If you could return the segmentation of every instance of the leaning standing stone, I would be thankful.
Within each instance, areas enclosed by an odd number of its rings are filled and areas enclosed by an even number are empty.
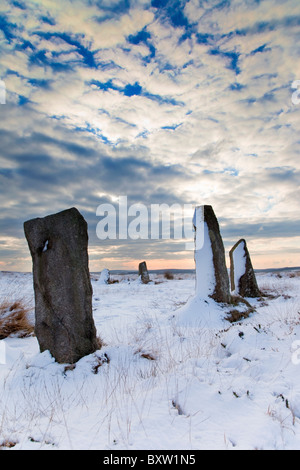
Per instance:
[[[248,297],[252,298],[259,297],[261,294],[258,287],[250,256],[247,246],[246,242],[243,238],[237,242],[229,252],[230,258],[230,270],[231,290],[237,294],[243,297]]]
[[[90,354],[99,348],[92,313],[92,289],[88,265],[88,254],[87,249],[88,243],[87,222],[75,207],[61,212],[41,218],[32,219],[24,223],[24,230],[33,261],[33,274],[35,298],[35,330],[41,352],[49,350],[58,363],[74,363],[84,356]]]
[[[141,278],[142,283],[147,284],[150,282],[150,279],[146,263],[145,261],[144,261],[139,264],[139,275]]]
[[[202,298],[209,297],[213,298],[216,302],[222,302],[226,303],[230,302],[230,298],[229,279],[226,264],[224,247],[219,227],[218,221],[213,210],[212,206],[206,205],[196,207],[193,220],[193,224],[195,229],[195,254],[196,276],[196,294]]]

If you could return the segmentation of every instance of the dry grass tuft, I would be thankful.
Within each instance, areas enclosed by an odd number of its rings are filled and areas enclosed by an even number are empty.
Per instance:
[[[288,277],[291,278],[300,277],[300,271],[296,271],[292,273],[290,273]]]
[[[27,307],[20,301],[16,301],[12,303],[7,301],[3,301],[0,305],[0,340],[1,340],[9,336],[15,335],[22,338],[27,337],[32,335],[34,331],[34,326],[29,322],[28,315],[31,309],[32,308]]]
[[[231,296],[231,304],[235,306],[238,306],[239,304],[243,304],[247,307],[246,308],[245,310],[241,311],[237,309],[233,309],[228,312],[228,315],[225,319],[231,323],[234,323],[246,318],[248,318],[251,314],[255,312],[255,308],[251,306],[251,304],[245,299],[241,297],[237,296]]]
[[[140,348],[138,348],[135,352],[134,354],[138,354],[141,357],[150,361],[156,361],[157,359],[157,357],[153,354],[151,352],[147,352],[143,350]]]
[[[0,442],[0,450],[1,450],[14,447],[17,443],[17,442],[7,439],[3,440],[5,441]]]
[[[164,278],[168,280],[173,280],[174,278],[173,272],[172,274],[170,271],[165,271],[164,274]]]
[[[97,356],[96,359],[97,363],[93,366],[92,371],[95,375],[96,374],[98,373],[98,369],[104,364],[109,364],[110,362],[110,360],[107,354],[105,352],[104,355],[101,357]]]
[[[103,348],[104,346],[108,346],[107,345],[104,341],[100,336],[101,335],[97,335],[96,339],[97,345],[97,349],[99,350]]]
[[[152,361],[156,360],[156,357],[150,353],[143,353],[142,352],[141,357],[146,359]]]

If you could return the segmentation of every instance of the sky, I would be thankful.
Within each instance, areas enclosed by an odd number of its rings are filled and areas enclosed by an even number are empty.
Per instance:
[[[88,222],[90,270],[95,272],[104,269],[137,269],[139,261],[146,260],[149,269],[194,268],[194,252],[186,249],[185,239],[154,239],[99,240],[95,229],[101,218],[96,214],[98,205],[111,204],[118,207],[118,196],[127,196],[128,205],[142,204],[150,210],[151,204],[212,205],[219,222],[227,257],[230,249],[241,237],[246,239],[254,267],[258,269],[300,266],[300,101],[293,83],[300,78],[300,0],[38,0],[0,0],[0,77],[6,88],[5,104],[0,104],[0,270],[31,271],[31,259],[23,229],[24,221],[76,206]]]

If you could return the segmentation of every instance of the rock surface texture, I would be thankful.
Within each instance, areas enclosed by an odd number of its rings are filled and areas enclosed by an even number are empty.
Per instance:
[[[58,363],[74,363],[84,356],[90,354],[99,348],[92,312],[92,289],[88,264],[88,237],[86,221],[75,207],[61,212],[41,218],[32,219],[24,223],[24,230],[32,258],[33,264],[33,275],[35,298],[35,332],[42,352],[48,349]]]
[[[258,287],[255,275],[247,245],[245,240],[241,239],[233,246],[229,253],[230,259],[230,272],[231,290],[235,293],[243,297],[248,297],[252,298],[259,297],[261,294]]]

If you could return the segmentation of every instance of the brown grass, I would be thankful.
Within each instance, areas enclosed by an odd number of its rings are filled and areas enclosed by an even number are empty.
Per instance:
[[[0,340],[13,335],[20,337],[27,337],[32,335],[34,330],[33,326],[28,319],[28,315],[31,309],[25,306],[22,301],[16,301],[12,303],[7,301],[3,301],[0,305]]]
[[[251,305],[247,300],[242,298],[238,296],[231,296],[231,303],[233,306],[237,306],[242,303],[243,304],[247,307],[244,311],[241,311],[237,309],[233,309],[228,312],[228,316],[225,319],[231,323],[237,322],[243,319],[248,318],[251,314],[255,312],[255,308],[251,306]]]
[[[172,274],[170,271],[165,271],[164,274],[164,278],[168,280],[173,280],[174,278],[173,272]]]
[[[144,351],[140,348],[138,348],[135,352],[134,354],[139,354],[140,356],[141,357],[150,361],[155,361],[157,359],[153,353]]]
[[[300,277],[300,271],[297,271],[289,274],[289,278],[291,278]]]
[[[0,450],[2,450],[6,448],[10,448],[14,447],[17,443],[17,442],[7,439],[3,440],[5,441],[0,442]]]
[[[101,357],[96,356],[97,361],[95,365],[93,366],[92,371],[95,375],[96,374],[98,373],[98,369],[104,364],[109,364],[110,362],[110,360],[107,354],[105,352],[104,355]]]

